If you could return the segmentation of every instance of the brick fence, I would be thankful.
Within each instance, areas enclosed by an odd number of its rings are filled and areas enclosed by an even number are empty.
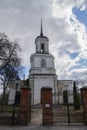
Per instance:
[[[86,86],[80,89],[81,91],[82,100],[83,106],[84,117],[84,121],[87,126],[87,86]]]
[[[43,117],[42,122],[42,124],[45,125],[52,125],[53,123],[53,109],[52,96],[52,88],[48,87],[42,87],[41,92],[41,98],[42,108],[43,114],[42,119]]]
[[[20,107],[19,120],[19,124],[24,125],[28,125],[28,124],[30,121],[31,107],[31,99],[30,101],[31,97],[31,89],[28,87],[24,87],[22,88],[21,89],[21,94],[20,103]]]

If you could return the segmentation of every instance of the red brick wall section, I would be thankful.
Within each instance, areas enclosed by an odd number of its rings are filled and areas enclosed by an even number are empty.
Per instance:
[[[53,109],[52,96],[52,88],[47,87],[43,87],[41,90],[41,100],[43,112],[43,116],[42,123],[44,125],[52,125],[53,123]]]
[[[83,104],[84,117],[85,124],[87,125],[87,87],[84,87],[80,89],[81,91],[82,100]]]
[[[25,87],[21,89],[21,94],[20,105],[20,109],[19,120],[19,124],[24,125],[28,125],[29,121],[30,123],[30,117],[29,119],[30,115],[29,116],[30,112],[31,107],[30,109],[31,105],[30,107],[31,103],[31,99],[30,101],[31,93],[31,89],[27,87],[25,89]]]

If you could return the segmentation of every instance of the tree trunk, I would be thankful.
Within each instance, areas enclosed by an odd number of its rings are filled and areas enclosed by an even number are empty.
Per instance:
[[[5,88],[4,88],[1,101],[1,111],[0,109],[1,113],[3,113],[4,104],[5,96]]]
[[[8,83],[5,85],[6,81],[6,79],[3,84],[3,92],[1,102],[1,110],[0,110],[2,114],[3,112],[5,102],[5,98],[6,90]]]

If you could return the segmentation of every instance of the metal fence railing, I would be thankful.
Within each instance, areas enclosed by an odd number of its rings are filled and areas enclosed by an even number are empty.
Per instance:
[[[19,104],[14,103],[9,105],[8,103],[1,103],[0,106],[0,124],[7,124],[11,125],[17,123],[18,122],[19,110]],[[13,102],[13,101],[12,100],[12,102]]]
[[[80,106],[80,110],[74,110],[74,109],[73,105],[68,104],[68,106],[63,104],[60,105],[61,104],[59,104],[55,106],[54,104],[53,109],[53,120],[55,125],[55,123],[58,124],[62,123],[65,124],[63,123],[72,124],[79,124],[80,122],[80,124],[84,123],[84,121],[83,108],[84,107]]]

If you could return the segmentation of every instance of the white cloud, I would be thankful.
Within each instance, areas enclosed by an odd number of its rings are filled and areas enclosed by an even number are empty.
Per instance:
[[[85,71],[87,70],[81,68],[77,69],[76,68],[80,59],[87,59],[87,37],[86,28],[84,24],[82,24],[72,12],[72,9],[75,7],[80,8],[80,10],[85,10],[87,7],[87,1],[85,0],[35,0],[37,1],[31,0],[26,0],[26,2],[23,0],[13,1],[15,0],[1,0],[0,3],[0,32],[5,32],[11,40],[18,39],[20,44],[22,48],[22,51],[21,56],[23,60],[22,60],[24,65],[29,65],[29,58],[31,54],[35,52],[35,46],[34,42],[35,38],[39,35],[40,31],[40,19],[43,18],[43,27],[44,35],[48,36],[50,40],[49,47],[50,47],[50,51],[55,57],[55,64],[58,76],[58,77],[62,77],[62,75],[72,75],[72,76],[76,73],[81,76],[79,70],[86,72]],[[70,55],[66,53],[67,51],[71,53],[78,52],[78,56],[74,59],[69,56]]]

